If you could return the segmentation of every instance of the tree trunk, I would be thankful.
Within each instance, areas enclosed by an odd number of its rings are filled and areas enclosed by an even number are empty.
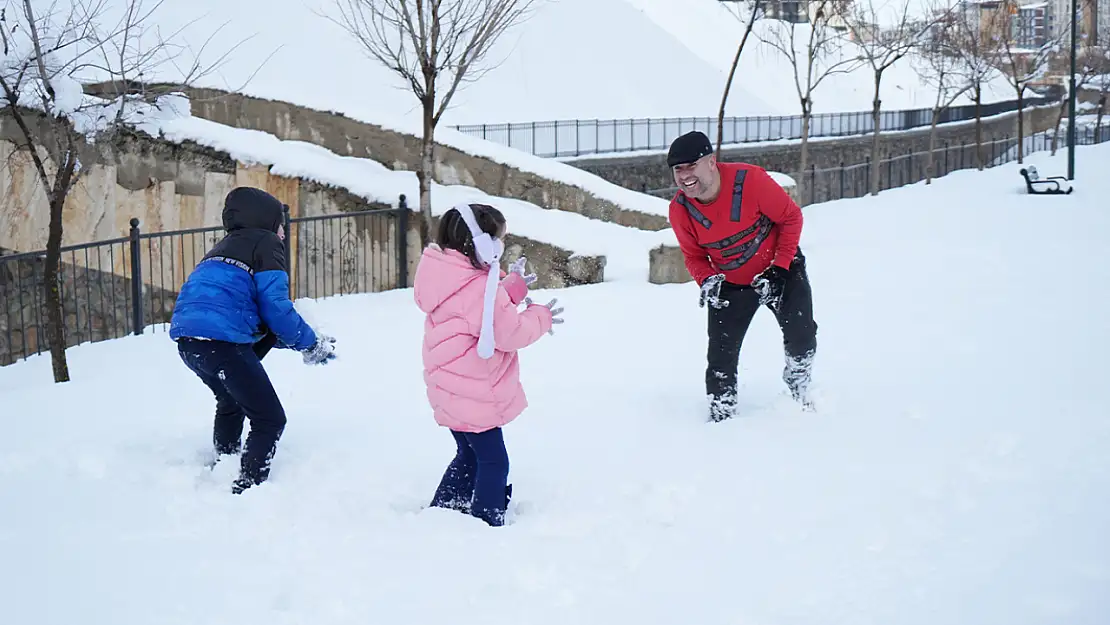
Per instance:
[[[1057,151],[1060,128],[1063,118],[1066,113],[1069,100],[1065,98],[1061,104],[1055,125],[1051,145],[1051,155],[1054,157]]]
[[[1017,110],[1018,114],[1017,135],[1017,160],[1018,164],[1022,164],[1024,151],[1023,147],[1024,129],[1023,99],[1024,87],[1017,91]]]
[[[934,153],[935,149],[938,123],[942,110],[938,107],[934,107],[932,115],[929,138],[929,145],[926,169],[926,185],[931,184],[932,178],[934,177],[935,157]]]
[[[802,130],[800,156],[799,173],[796,183],[796,187],[798,190],[798,201],[799,205],[803,204],[806,193],[810,193],[805,177],[808,165],[808,142],[810,127],[810,122],[811,114],[809,105],[803,100],[802,107],[803,111],[802,118]]]
[[[975,128],[975,156],[976,166],[978,170],[982,171],[984,167],[982,149],[982,130],[981,107],[981,84],[976,84],[974,88],[975,96],[975,113],[976,117]]]
[[[1104,113],[1107,101],[1107,97],[1106,93],[1100,94],[1100,96],[1096,118],[1095,141],[1097,142],[1101,134],[1101,127]],[[1107,77],[1103,77],[1104,81]]]
[[[434,133],[433,110],[434,102],[430,100],[424,101],[423,114],[423,130],[420,167],[417,174],[419,185],[419,197],[420,211],[422,216],[420,230],[422,248],[432,240],[433,226],[433,217],[431,201],[431,185],[434,178]]]
[[[61,246],[63,235],[63,209],[65,200],[72,183],[76,157],[71,152],[66,154],[60,169],[56,174],[53,188],[49,194],[49,216],[48,235],[44,274],[45,301],[47,308],[47,339],[50,350],[55,383],[69,382],[70,378],[66,354],[66,345],[64,313],[59,277],[60,269]]]
[[[880,90],[881,72],[877,70],[874,74],[874,93],[872,114],[873,122],[873,133],[871,151],[871,163],[879,163],[880,145],[880,115],[881,101],[879,97]],[[871,195],[878,195],[880,187],[880,167],[872,167],[870,184],[871,190]]]

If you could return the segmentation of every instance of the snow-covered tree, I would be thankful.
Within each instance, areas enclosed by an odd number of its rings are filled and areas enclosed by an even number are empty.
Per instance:
[[[192,51],[187,45],[159,35],[151,17],[160,5],[144,6],[144,0],[6,0],[0,9],[0,90],[2,123],[14,123],[18,132],[8,133],[16,148],[15,155],[29,156],[50,208],[44,274],[47,332],[55,382],[69,381],[63,315],[59,281],[60,251],[63,234],[62,212],[68,195],[91,163],[82,162],[83,155],[95,159],[95,144],[110,144],[113,135],[127,125],[137,123],[163,105],[180,106],[180,99],[161,99],[170,89],[136,89],[131,86],[168,63],[183,77],[179,87],[205,75],[212,68],[199,65],[199,52],[184,67],[177,62]],[[92,78],[118,84],[118,97],[93,97],[85,95],[82,80]]]

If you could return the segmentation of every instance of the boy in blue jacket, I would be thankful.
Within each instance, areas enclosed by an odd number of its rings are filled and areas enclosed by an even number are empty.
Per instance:
[[[334,339],[315,332],[296,311],[288,294],[289,284],[284,248],[283,203],[258,188],[238,187],[226,196],[222,218],[227,235],[211,249],[189,275],[177,298],[170,325],[170,338],[177,342],[179,354],[186,365],[212,390],[218,400],[212,436],[217,456],[238,453],[245,418],[250,420],[251,429],[241,456],[240,473],[231,490],[237,494],[268,479],[270,464],[286,422],[285,412],[260,360],[272,346],[300,351],[306,364],[325,364],[334,357]]]

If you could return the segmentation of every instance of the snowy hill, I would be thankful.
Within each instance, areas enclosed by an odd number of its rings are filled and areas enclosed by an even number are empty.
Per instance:
[[[563,119],[715,116],[731,58],[744,28],[717,0],[542,0],[531,19],[506,34],[489,56],[499,67],[457,93],[442,125],[540,121]],[[337,17],[334,0],[197,0],[164,4],[153,14],[163,34],[182,30],[182,36],[211,63],[227,49],[236,51],[200,84],[331,111],[419,134],[417,102],[398,77],[370,58],[339,26],[323,16]],[[746,51],[729,102],[729,115],[791,115],[799,113],[788,65],[765,46],[754,45]],[[830,78],[815,94],[815,112],[870,110],[870,72],[865,68],[852,74]],[[905,61],[888,70],[883,96],[887,109],[929,106],[931,94]],[[165,65],[146,80],[177,79],[173,66]],[[1003,88],[987,93],[987,101],[1012,97]]]
[[[209,443],[213,400],[180,362],[164,331],[71,349],[71,384],[52,386],[46,356],[0,369],[6,432],[0,439],[0,612],[5,623],[159,625],[410,623],[659,624],[1099,625],[1109,612],[1110,428],[1102,395],[1110,337],[1109,267],[1100,258],[1110,235],[1110,215],[1097,200],[1110,194],[1110,145],[1078,148],[1078,191],[1067,197],[1025,196],[1016,165],[953,174],[935,182],[807,208],[803,240],[817,302],[819,413],[802,415],[783,397],[781,339],[769,313],[757,314],[741,358],[742,418],[717,425],[702,421],[705,319],[692,284],[655,287],[634,279],[560,291],[566,323],[522,354],[522,376],[532,406],[506,432],[515,497],[508,527],[493,529],[457,513],[423,509],[454,449],[451,437],[432,423],[420,375],[421,316],[409,290],[297,304],[322,327],[339,338],[340,361],[308,369],[294,353],[275,352],[265,361],[290,417],[270,482],[238,498],[228,493],[231,465],[202,469],[201,454]],[[1045,236],[1046,213],[1083,225],[1062,236]],[[1065,155],[1031,157],[1045,176],[1064,171]]]

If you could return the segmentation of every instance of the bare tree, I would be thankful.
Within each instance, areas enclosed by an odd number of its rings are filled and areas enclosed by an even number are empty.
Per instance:
[[[983,87],[1000,73],[997,67],[1002,31],[1000,11],[983,9],[977,2],[964,5],[959,5],[954,14],[949,34],[952,49],[958,61],[957,72],[968,87],[975,105],[975,166],[981,171],[984,167],[982,124],[982,103]]]
[[[174,65],[186,84],[204,75],[219,64],[203,67],[196,52],[187,66],[176,66],[179,58],[191,49],[161,36],[150,22],[161,1],[147,10],[142,0],[126,0],[119,19],[109,19],[110,0],[69,0],[48,5],[30,0],[6,0],[0,12],[0,40],[4,54],[0,69],[1,109],[15,124],[16,154],[25,153],[32,161],[50,209],[44,275],[47,333],[55,382],[69,381],[63,308],[59,285],[60,251],[63,234],[63,208],[70,193],[94,157],[90,144],[106,144],[126,125],[135,123],[145,105],[147,112],[169,88],[137,95],[125,93],[115,98],[85,96],[79,79],[92,73],[126,85],[168,64]]]
[[[845,18],[849,29],[860,47],[861,55],[873,73],[872,132],[871,163],[880,163],[881,103],[880,92],[882,78],[885,71],[917,48],[920,41],[929,31],[932,22],[914,17],[911,11],[911,3],[917,0],[893,0],[889,5],[876,0],[856,5],[846,13]],[[870,184],[872,196],[879,193],[881,168],[872,166]],[[889,26],[882,25],[884,16],[894,17]]]
[[[746,0],[750,3],[751,8],[743,35],[735,53],[723,93],[718,116],[717,140],[716,145],[716,157],[719,161],[723,140],[723,133],[726,104],[730,92],[731,86],[738,64],[747,41],[759,14],[761,4],[759,0]],[[743,19],[738,13],[737,19]]]
[[[923,83],[933,88],[936,94],[931,113],[929,144],[926,168],[926,184],[930,184],[935,175],[935,155],[938,125],[943,114],[953,103],[971,88],[971,84],[963,79],[957,72],[959,64],[951,39],[945,35],[953,19],[952,7],[933,7],[932,12],[935,31],[933,38],[920,40],[914,66]]]
[[[1049,39],[1042,44],[1034,47],[1027,47],[1006,34],[1015,30],[1022,31],[1021,16],[1007,11],[1000,11],[998,20],[1001,30],[999,42],[1003,72],[1009,84],[1015,91],[1017,102],[1017,150],[1018,164],[1023,163],[1024,151],[1024,96],[1031,83],[1041,80],[1049,69],[1049,62],[1058,50],[1062,35],[1058,34],[1056,38]],[[1067,33],[1069,29],[1058,29],[1060,33]]]
[[[860,66],[861,60],[857,47],[847,41],[844,35],[831,26],[832,21],[839,17],[837,10],[840,4],[835,0],[816,0],[806,5],[811,20],[808,24],[771,20],[765,20],[773,25],[758,32],[758,38],[771,49],[786,58],[791,65],[794,83],[801,110],[802,121],[798,187],[799,197],[803,196],[805,188],[805,171],[808,165],[808,142],[814,102],[813,94],[825,79],[831,76],[850,72]]]
[[[490,49],[507,30],[526,19],[537,0],[334,0],[338,11],[338,19],[325,16],[343,28],[363,46],[368,55],[401,77],[421,103],[423,116],[421,164],[418,173],[423,240],[428,241],[433,221],[430,192],[435,169],[434,150],[434,132],[451,99],[463,82],[474,82],[500,64],[485,61]]]

